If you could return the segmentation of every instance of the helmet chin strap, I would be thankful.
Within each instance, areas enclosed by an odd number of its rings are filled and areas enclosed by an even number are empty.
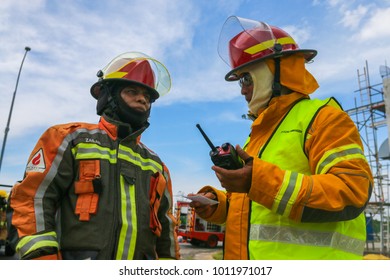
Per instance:
[[[277,58],[274,58],[275,65],[275,69],[274,80],[272,88],[272,95],[273,97],[277,97],[281,95],[281,91],[280,76],[280,57],[275,57]]]
[[[272,95],[273,97],[277,97],[281,95],[281,89],[282,89],[280,81],[280,60],[281,56],[280,55],[276,55],[276,57],[274,57],[275,71],[274,76],[274,80],[272,90]],[[276,54],[281,53],[282,49],[282,45],[277,43],[277,44],[274,45],[274,50]]]
[[[97,113],[98,115],[102,115],[104,111],[108,108],[112,111],[116,111],[116,105],[111,94],[112,89],[112,85],[107,84],[103,82],[100,86],[100,94],[99,94],[97,103],[96,107]]]

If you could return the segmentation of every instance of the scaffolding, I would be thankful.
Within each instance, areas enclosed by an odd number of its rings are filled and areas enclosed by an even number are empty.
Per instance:
[[[366,157],[370,165],[374,178],[373,192],[369,203],[365,211],[367,221],[367,225],[372,226],[374,221],[379,221],[379,236],[368,230],[366,249],[366,253],[378,253],[389,256],[389,210],[390,206],[389,195],[389,162],[390,158],[388,137],[390,117],[385,116],[387,112],[390,113],[390,105],[386,101],[386,96],[390,96],[390,92],[385,92],[383,88],[383,83],[372,85],[371,86],[367,60],[363,71],[357,70],[358,85],[357,96],[355,99],[355,107],[346,111],[355,123],[360,133],[364,148]],[[383,141],[379,148],[379,141]],[[385,139],[384,141],[379,139]]]

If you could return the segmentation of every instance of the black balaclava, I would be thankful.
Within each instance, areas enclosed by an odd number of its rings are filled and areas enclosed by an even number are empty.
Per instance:
[[[119,120],[125,123],[129,123],[133,128],[137,130],[145,125],[150,115],[151,105],[148,110],[144,112],[139,111],[132,108],[127,105],[121,96],[120,93],[124,87],[119,87],[117,92],[114,92],[115,99],[117,99],[117,113]]]
[[[103,113],[114,120],[122,123],[129,124],[134,131],[148,125],[148,119],[150,115],[151,107],[146,111],[142,112],[135,110],[128,106],[120,95],[120,93],[127,85],[121,83],[117,83],[112,85],[107,84],[103,84],[101,89],[101,93],[98,99],[97,108],[97,112],[100,116]]]

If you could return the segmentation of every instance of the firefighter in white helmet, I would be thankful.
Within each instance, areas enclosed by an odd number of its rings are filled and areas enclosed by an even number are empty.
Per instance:
[[[238,154],[245,163],[242,169],[230,170],[216,166],[212,167],[225,191],[207,185],[198,192],[220,202],[214,206],[206,206],[196,202],[191,203],[198,214],[209,221],[226,225],[224,252],[224,259],[361,259],[366,240],[364,210],[372,191],[372,175],[364,153],[359,133],[355,125],[334,98],[321,100],[308,97],[318,88],[317,80],[305,69],[305,63],[312,60],[317,52],[309,49],[300,49],[294,39],[286,31],[259,21],[233,17],[226,21],[220,34],[219,54],[233,69],[224,77],[228,81],[239,81],[242,93],[248,105],[249,116],[253,121],[250,134],[243,148],[236,146]]]
[[[172,187],[168,169],[156,153],[147,148],[140,140],[142,132],[149,126],[148,120],[152,103],[169,90],[171,85],[170,76],[165,66],[158,61],[142,53],[130,52],[118,56],[98,73],[99,80],[91,87],[91,93],[97,100],[97,114],[101,116],[99,124],[73,123],[51,127],[42,135],[31,154],[26,169],[24,179],[13,187],[11,194],[12,224],[17,229],[18,239],[16,250],[21,259],[179,259],[179,249],[175,232],[176,221],[172,214]]]

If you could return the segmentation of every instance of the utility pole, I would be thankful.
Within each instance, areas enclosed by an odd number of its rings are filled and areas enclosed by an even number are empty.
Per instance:
[[[5,130],[5,134],[2,146],[0,157],[0,172],[1,170],[2,162],[3,160],[5,147],[8,133],[11,119],[14,103],[18,85],[21,72],[23,65],[25,59],[27,54],[31,49],[30,47],[26,46],[25,49],[25,53],[22,61],[20,67],[19,72],[17,78],[15,89],[13,95],[10,109],[7,124]]]

